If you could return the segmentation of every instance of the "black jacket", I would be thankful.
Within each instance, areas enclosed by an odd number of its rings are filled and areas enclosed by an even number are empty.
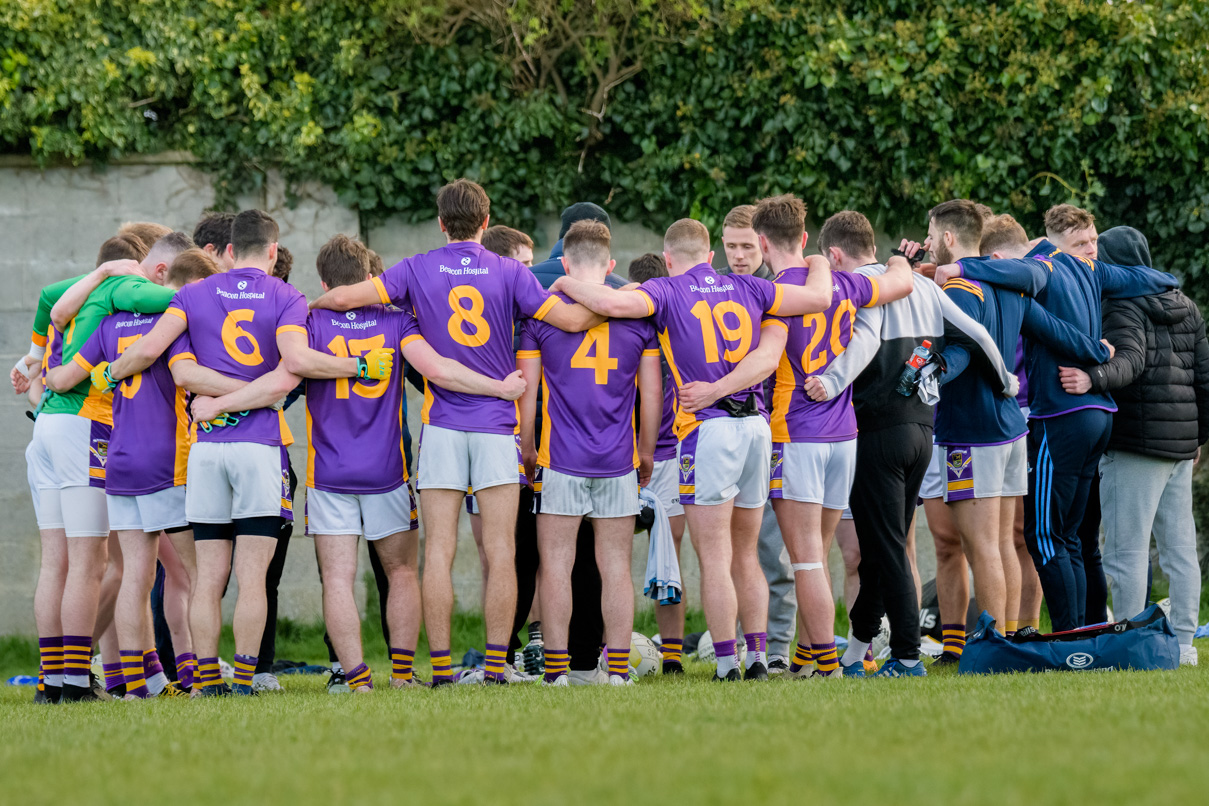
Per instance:
[[[1113,360],[1089,370],[1093,392],[1111,391],[1118,407],[1108,448],[1167,459],[1182,460],[1195,458],[1198,447],[1209,439],[1209,343],[1206,339],[1206,325],[1196,305],[1177,289],[1165,293],[1129,299],[1104,301],[1103,308],[1103,334],[1116,350]],[[1104,241],[1101,237],[1101,258],[1115,262],[1118,250],[1149,252],[1140,234],[1120,226],[1103,234],[1109,237],[1110,257],[1105,256]]]

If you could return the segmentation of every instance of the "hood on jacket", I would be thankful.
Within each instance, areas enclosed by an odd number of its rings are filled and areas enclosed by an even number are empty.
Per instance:
[[[1179,289],[1173,289],[1164,293],[1144,296],[1132,300],[1148,317],[1154,323],[1160,325],[1173,325],[1185,319],[1191,314],[1193,304]]]
[[[1101,261],[1122,266],[1143,266],[1152,267],[1152,261],[1146,236],[1138,230],[1128,226],[1119,226],[1107,230],[1100,234],[1098,242],[1098,256]]]

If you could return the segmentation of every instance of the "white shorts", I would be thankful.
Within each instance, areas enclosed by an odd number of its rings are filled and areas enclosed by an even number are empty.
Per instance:
[[[777,443],[773,445],[771,457],[770,498],[818,504],[828,509],[846,510],[855,475],[856,439],[836,442]]]
[[[944,451],[941,447],[934,445],[932,455],[919,492],[919,499],[928,499],[943,498],[945,494]]]
[[[946,476],[944,492],[945,501],[950,502],[978,498],[1013,497],[1025,495],[1027,491],[1027,441],[1024,435],[1010,443],[988,446],[937,446],[937,450],[942,452],[941,458]]]
[[[223,524],[246,518],[280,517],[289,497],[289,474],[283,463],[283,452],[281,447],[247,442],[197,442],[192,445],[188,459],[186,493],[186,516],[190,523]]]
[[[26,450],[27,478],[34,503],[36,519],[40,529],[64,529],[68,537],[101,537],[109,535],[109,526],[104,493],[105,466],[111,427],[73,414],[41,414],[35,422],[33,437]]]
[[[523,475],[518,435],[458,431],[425,424],[421,431],[417,461],[417,490],[430,489],[481,490],[500,485],[521,483]]]
[[[344,494],[308,488],[306,502],[306,534],[311,535],[363,535],[371,542],[394,534],[418,529],[417,507],[411,486],[408,482],[389,492],[373,494]]]
[[[741,508],[762,508],[768,498],[771,437],[770,425],[760,415],[740,418],[719,417],[706,420],[678,444],[680,502],[685,505],[718,505],[734,500],[734,505]]]
[[[168,488],[144,495],[106,495],[109,521],[112,530],[127,531],[141,530],[147,533],[155,534],[166,529],[188,526],[186,515],[186,489],[183,485]]]
[[[74,414],[42,414],[36,418],[32,440],[25,452],[29,468],[28,476],[32,489],[60,489],[89,486],[104,489],[106,459],[111,427]]]
[[[534,487],[534,512],[541,514],[603,518],[631,517],[637,515],[640,509],[637,471],[632,471],[624,476],[604,478],[577,477],[546,468],[539,468]]]
[[[677,459],[669,459],[654,462],[651,480],[647,487],[652,493],[663,505],[668,518],[685,514],[679,498],[679,475]]]

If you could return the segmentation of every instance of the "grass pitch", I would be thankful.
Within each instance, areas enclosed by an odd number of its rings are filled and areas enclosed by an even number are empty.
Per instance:
[[[632,688],[545,689],[530,685],[391,691],[380,640],[366,635],[380,689],[370,696],[328,696],[321,677],[282,676],[286,692],[252,699],[184,700],[36,707],[28,704],[31,689],[0,686],[0,802],[9,803],[245,803],[319,804],[476,803],[809,803],[1195,803],[1209,796],[1209,666],[1151,673],[1092,673],[974,677],[938,672],[926,679],[806,681],[776,679],[764,684],[713,684],[706,664],[689,663],[686,678],[646,678]],[[325,656],[317,631],[294,626],[283,630],[278,656],[321,663]],[[0,645],[0,672],[14,675],[37,650],[12,638]],[[459,624],[455,644],[470,646],[482,625],[468,618]],[[1199,641],[1201,655],[1209,665],[1209,641]]]

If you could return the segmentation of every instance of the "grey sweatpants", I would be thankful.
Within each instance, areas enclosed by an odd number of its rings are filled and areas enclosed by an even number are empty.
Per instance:
[[[1182,647],[1191,646],[1198,619],[1201,582],[1192,509],[1192,461],[1162,459],[1122,451],[1108,450],[1100,461],[1102,518],[1106,533],[1103,563],[1112,591],[1114,615],[1117,619],[1133,617],[1145,609],[1150,538],[1154,535],[1162,568],[1169,578],[1171,606],[1170,621]]]
[[[779,655],[789,658],[793,657],[790,649],[796,630],[797,608],[793,570],[770,500],[765,505],[758,544],[759,562],[769,585],[770,593],[768,613],[768,656]]]

